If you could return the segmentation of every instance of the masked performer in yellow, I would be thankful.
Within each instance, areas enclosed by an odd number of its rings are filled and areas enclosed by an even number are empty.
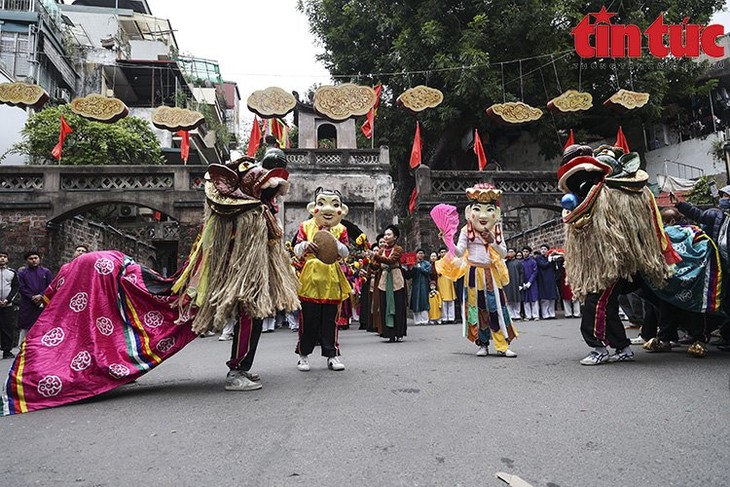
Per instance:
[[[339,358],[340,352],[337,337],[336,317],[342,301],[349,298],[351,287],[338,262],[338,258],[345,258],[349,255],[347,230],[340,222],[348,212],[348,207],[343,204],[340,191],[325,189],[320,187],[315,192],[313,201],[308,204],[307,209],[313,217],[300,224],[294,248],[295,254],[305,262],[300,275],[301,286],[299,295],[302,305],[299,339],[295,352],[299,354],[298,371],[310,371],[309,357],[318,341],[320,343],[322,356],[327,357],[327,365],[330,370],[341,371],[345,368]]]
[[[469,265],[465,276],[463,318],[465,336],[479,347],[477,356],[487,356],[490,337],[494,342],[498,355],[506,357],[516,357],[516,353],[509,349],[509,344],[518,335],[511,322],[503,287],[510,281],[504,259],[507,252],[502,236],[501,225],[501,210],[499,206],[502,191],[487,184],[478,184],[466,190],[469,203],[466,209],[466,226],[461,229],[454,252],[457,257],[465,256]]]

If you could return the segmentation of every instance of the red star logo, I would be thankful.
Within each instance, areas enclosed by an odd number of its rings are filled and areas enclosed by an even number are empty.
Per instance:
[[[611,13],[607,12],[605,5],[601,9],[598,13],[590,14],[595,18],[596,24],[605,23],[610,25],[610,18],[616,15],[615,13]]]

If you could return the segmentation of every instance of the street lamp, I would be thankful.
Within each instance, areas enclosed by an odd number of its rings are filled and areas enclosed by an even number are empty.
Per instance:
[[[723,146],[723,150],[725,158],[726,172],[726,178],[727,184],[730,184],[730,142],[726,142]]]

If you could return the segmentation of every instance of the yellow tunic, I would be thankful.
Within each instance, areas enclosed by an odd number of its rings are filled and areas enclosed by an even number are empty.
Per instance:
[[[437,289],[440,294],[443,301],[455,301],[456,299],[454,281],[443,275],[438,272],[437,283]]]
[[[303,258],[305,262],[299,277],[301,284],[299,294],[300,300],[320,303],[337,304],[349,297],[352,289],[338,262],[329,265],[324,263],[311,254],[306,254]],[[296,239],[297,243],[313,240],[314,236],[320,229],[313,218],[300,224],[299,231]],[[348,241],[347,231],[343,224],[338,224],[329,230],[337,240],[346,245]]]
[[[442,315],[442,299],[439,291],[435,290],[431,290],[429,293],[429,309],[428,316],[430,321],[436,321],[441,319]]]

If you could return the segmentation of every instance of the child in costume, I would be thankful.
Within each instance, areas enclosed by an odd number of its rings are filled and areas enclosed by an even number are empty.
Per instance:
[[[518,335],[512,324],[503,287],[510,281],[504,259],[507,252],[501,233],[499,200],[503,192],[487,184],[478,184],[465,191],[470,202],[466,209],[467,224],[461,229],[454,252],[457,257],[466,256],[468,267],[464,282],[463,317],[465,336],[479,347],[477,356],[487,356],[489,341],[493,338],[498,355],[506,357],[516,357],[516,353],[509,349],[509,344]]]
[[[440,267],[440,259],[443,259],[447,253],[447,249],[444,247],[440,247],[438,255],[438,259],[433,266],[434,272],[436,275],[437,288],[442,298],[442,319],[444,323],[453,323],[456,321],[455,314],[456,290],[454,281],[450,279],[439,271]]]
[[[342,201],[340,192],[319,187],[315,192],[313,201],[308,204],[307,209],[313,217],[300,224],[294,248],[294,252],[298,258],[305,260],[300,276],[301,287],[299,291],[299,297],[302,304],[298,343],[295,350],[299,357],[297,368],[301,371],[310,371],[309,356],[317,343],[320,343],[322,356],[327,357],[327,365],[330,370],[341,371],[345,368],[339,358],[340,353],[337,337],[337,328],[336,321],[340,304],[351,295],[351,287],[338,262],[327,264],[317,257],[318,246],[313,240],[319,231],[328,232],[334,236],[337,242],[337,253],[341,259],[349,255],[347,230],[340,222],[348,212],[348,208]]]
[[[437,284],[434,280],[430,282],[429,303],[429,322],[436,324],[440,324],[442,316],[442,300],[441,295],[437,288]]]

